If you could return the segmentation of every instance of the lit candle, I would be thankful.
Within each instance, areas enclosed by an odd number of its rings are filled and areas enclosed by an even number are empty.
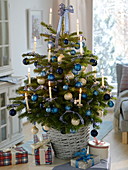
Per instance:
[[[49,96],[51,100],[52,98],[52,94],[51,85],[50,81],[48,82],[49,88]]]
[[[96,71],[96,66],[94,66],[93,69],[93,71]],[[96,73],[94,73],[94,77],[96,80]]]
[[[83,48],[82,45],[83,47],[82,40],[82,35],[80,35],[80,53],[82,56],[83,52]]]
[[[81,97],[82,89],[80,87],[79,94],[79,104],[81,104]]]
[[[52,8],[50,8],[49,19],[49,25],[52,25]]]
[[[48,47],[48,62],[50,62],[51,50],[51,44],[49,44]]]
[[[27,111],[31,110],[29,109],[28,98],[27,93],[25,93],[25,98]]]
[[[34,43],[33,52],[37,51],[36,50],[36,45],[37,44],[36,40],[37,42],[36,37],[34,37]]]
[[[104,80],[103,69],[101,70],[102,76],[102,87],[104,87]]]
[[[28,69],[28,84],[31,84],[31,80],[30,71],[30,66]]]
[[[77,30],[77,35],[79,38],[79,19],[77,19],[77,26],[76,24]]]

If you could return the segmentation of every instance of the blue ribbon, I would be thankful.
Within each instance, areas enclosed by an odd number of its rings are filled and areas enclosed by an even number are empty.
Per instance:
[[[61,7],[59,9],[59,13],[58,13],[60,16],[59,23],[58,24],[57,33],[55,41],[55,47],[58,47],[58,40],[60,35],[62,24],[63,19],[65,16],[65,33],[67,33],[68,35],[69,31],[69,17],[68,16],[69,12],[72,13],[74,12],[73,6],[71,6],[71,5],[66,8],[65,9],[65,5],[62,3],[58,6]]]
[[[67,122],[63,120],[63,116],[67,113],[71,113],[72,111],[73,114],[77,114],[80,119],[81,123],[84,124],[84,120],[81,115],[76,112],[69,110],[68,110],[64,113],[63,113],[62,117],[61,115],[59,120],[66,124],[67,124]]]
[[[90,156],[94,156],[91,154],[87,154],[87,152],[85,148],[81,150],[83,151],[81,152],[77,152],[73,155],[76,157],[80,156],[81,157],[77,159],[75,165],[76,168],[79,168],[79,161],[81,161],[81,160],[85,162],[89,162],[87,161],[91,159],[92,161],[92,167],[94,164],[94,159]]]

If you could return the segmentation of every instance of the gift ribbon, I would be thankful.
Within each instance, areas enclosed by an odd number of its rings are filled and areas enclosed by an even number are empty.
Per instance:
[[[67,110],[66,112],[62,114],[62,117],[61,115],[59,120],[66,124],[67,124],[67,122],[63,120],[63,116],[67,113],[71,113],[72,112],[73,114],[77,114],[80,119],[81,123],[84,124],[84,120],[81,115],[76,112],[73,111],[68,110],[70,111]]]
[[[77,152],[73,155],[76,157],[79,156],[81,157],[77,159],[75,163],[75,167],[78,168],[79,168],[79,161],[81,160],[87,163],[89,159],[90,160],[91,158],[92,162],[92,167],[94,164],[94,159],[90,156],[94,156],[91,154],[87,154],[87,152],[85,148],[81,150],[83,151],[81,152]]]
[[[65,18],[65,33],[67,33],[68,35],[69,31],[69,17],[68,16],[69,12],[72,13],[74,12],[73,6],[69,5],[66,9],[65,6],[62,2],[59,6],[59,13],[60,17],[58,25],[56,38],[55,41],[55,47],[58,47],[58,40],[60,35],[62,24],[63,18]]]
[[[3,149],[3,152],[11,152],[11,156],[12,160],[11,158],[11,164],[14,165],[16,164],[16,153],[22,153],[22,151],[18,151],[16,150],[16,146],[12,147],[6,149]]]
[[[99,140],[95,137],[94,136],[94,141],[93,142],[97,145],[104,145],[106,143],[103,141],[97,141]]]

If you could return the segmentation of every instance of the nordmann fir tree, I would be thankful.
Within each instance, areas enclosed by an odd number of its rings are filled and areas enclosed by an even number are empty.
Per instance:
[[[102,121],[100,117],[100,112],[103,112],[104,116],[107,112],[106,107],[113,107],[114,103],[110,94],[112,87],[107,83],[106,78],[102,77],[96,77],[96,71],[87,72],[87,68],[90,64],[92,67],[96,67],[98,57],[93,54],[86,46],[86,40],[84,36],[83,38],[82,32],[77,31],[69,34],[69,32],[65,31],[66,23],[64,27],[64,23],[66,19],[65,13],[60,11],[60,15],[60,19],[57,31],[53,29],[51,25],[42,22],[41,25],[47,29],[49,33],[40,33],[41,36],[45,37],[45,40],[48,44],[48,55],[41,55],[37,53],[33,52],[28,53],[22,55],[24,65],[28,65],[33,64],[35,65],[34,73],[36,73],[36,77],[32,77],[28,76],[28,79],[24,81],[25,85],[18,88],[17,91],[18,96],[10,99],[14,103],[8,108],[15,107],[10,110],[10,115],[14,116],[16,113],[16,111],[22,111],[19,118],[27,117],[31,123],[37,122],[42,125],[45,131],[51,128],[61,131],[63,133],[71,133],[78,130],[79,128],[90,124],[91,122],[96,127],[98,127],[97,123]],[[58,31],[62,26],[61,33]],[[60,10],[62,6],[60,4]]]

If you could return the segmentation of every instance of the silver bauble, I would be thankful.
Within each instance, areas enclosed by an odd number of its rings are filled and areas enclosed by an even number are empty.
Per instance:
[[[85,80],[87,79],[81,78],[79,81],[84,85],[85,85],[87,81]]]
[[[79,125],[80,121],[80,119],[77,119],[77,120],[73,118],[71,120],[72,125],[76,126]]]
[[[37,134],[39,130],[36,126],[33,126],[31,130],[32,134]]]
[[[63,56],[65,55],[61,54],[59,55],[57,60],[59,61],[57,62],[62,62],[62,59],[65,57]]]
[[[40,79],[39,77],[37,80],[38,84],[42,85],[43,84],[45,83],[45,79],[43,78]]]
[[[48,126],[44,125],[43,128],[45,131],[49,131],[50,129]]]
[[[64,95],[64,99],[67,100],[71,100],[73,96],[72,95],[71,93],[67,93]]]
[[[66,76],[66,78],[70,79],[74,79],[74,74],[71,72],[69,72]]]

